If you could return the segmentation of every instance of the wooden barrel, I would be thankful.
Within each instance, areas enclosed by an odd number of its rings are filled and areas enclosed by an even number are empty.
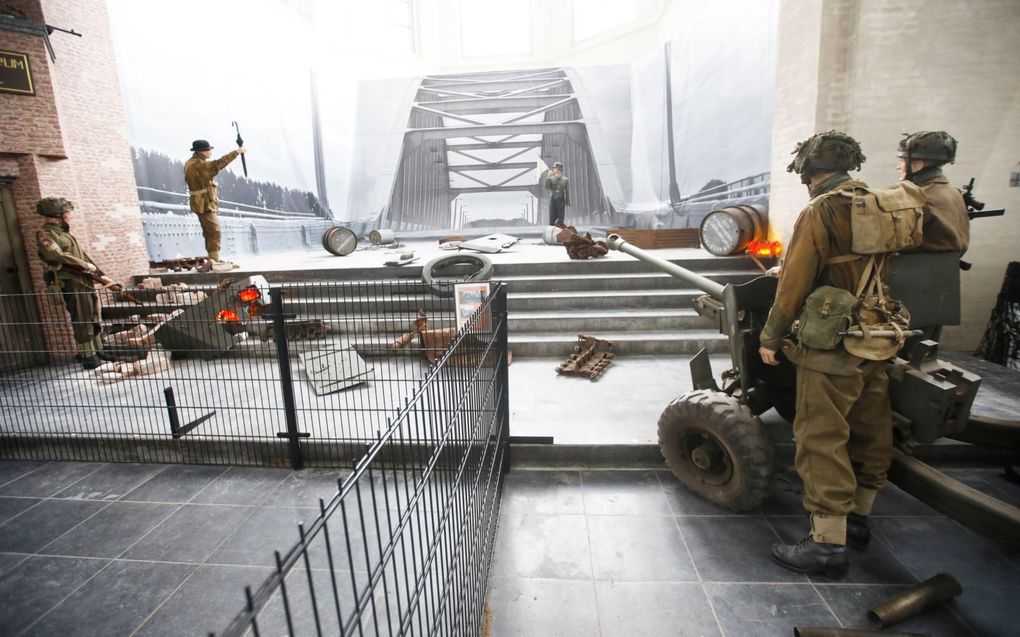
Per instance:
[[[356,249],[358,240],[354,232],[347,228],[342,226],[335,226],[326,230],[322,237],[322,244],[325,249],[332,254],[339,256],[345,256],[351,253]]]
[[[741,252],[753,241],[766,239],[768,228],[767,210],[765,206],[757,205],[737,205],[711,211],[703,219],[699,231],[702,246],[714,256],[726,256]]]

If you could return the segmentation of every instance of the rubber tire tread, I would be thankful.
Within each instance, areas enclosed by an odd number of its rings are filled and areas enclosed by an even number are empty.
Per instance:
[[[752,414],[749,408],[738,400],[719,391],[707,390],[696,390],[679,397],[668,405],[658,420],[658,435],[660,450],[668,466],[685,487],[712,502],[735,512],[745,512],[756,508],[768,494],[774,473],[775,451],[759,419]],[[705,484],[697,479],[698,470],[689,457],[681,453],[679,441],[684,432],[695,427],[707,431],[724,442],[732,459],[739,467],[739,482],[733,482],[737,475],[724,485],[718,486]]]
[[[441,256],[426,263],[422,270],[422,279],[432,290],[435,295],[446,298],[453,296],[453,289],[448,285],[441,285],[435,279],[434,270],[460,264],[475,265],[479,267],[478,271],[460,281],[466,282],[471,281],[485,281],[490,279],[493,271],[493,265],[490,259],[481,254],[455,254]]]

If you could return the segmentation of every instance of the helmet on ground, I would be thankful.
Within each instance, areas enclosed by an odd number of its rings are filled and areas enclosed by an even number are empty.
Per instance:
[[[807,173],[846,172],[859,169],[866,159],[858,142],[848,135],[840,131],[831,130],[826,132],[817,134],[798,144],[793,152],[795,159],[787,166],[787,171],[800,174]]]
[[[956,154],[957,142],[951,135],[943,131],[921,131],[910,134],[903,133],[904,137],[899,143],[897,157],[905,158],[909,161],[914,159],[944,163],[954,163]]]
[[[49,197],[38,200],[36,208],[37,214],[48,217],[61,217],[65,211],[74,209],[73,203],[65,198],[57,197]]]

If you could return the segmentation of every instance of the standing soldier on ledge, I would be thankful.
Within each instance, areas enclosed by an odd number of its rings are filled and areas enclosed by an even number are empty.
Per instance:
[[[194,154],[186,163],[184,169],[184,177],[190,192],[190,208],[198,216],[201,225],[207,253],[214,266],[219,265],[233,266],[220,260],[221,234],[218,218],[218,202],[217,187],[214,179],[217,174],[241,154],[245,154],[245,149],[241,147],[228,153],[217,160],[209,160],[213,148],[207,140],[200,139],[193,142],[191,150]]]
[[[569,180],[563,174],[563,164],[560,162],[555,162],[551,172],[545,181],[544,187],[551,191],[549,206],[549,225],[555,225],[557,219],[565,223],[565,207],[570,207]]]
[[[846,543],[863,548],[870,539],[868,517],[892,459],[893,434],[886,361],[871,361],[849,354],[841,344],[831,351],[815,349],[784,340],[810,293],[820,286],[835,286],[854,294],[866,263],[851,253],[851,196],[855,188],[867,186],[847,173],[859,169],[865,158],[858,143],[843,132],[831,131],[815,135],[797,146],[796,157],[786,170],[800,174],[811,198],[798,217],[781,271],[774,303],[760,337],[760,356],[765,364],[777,366],[776,354],[780,348],[796,366],[795,466],[804,483],[803,504],[811,519],[810,535],[795,544],[774,544],[771,559],[789,570],[806,574],[844,575],[849,567]]]
[[[908,180],[920,187],[927,197],[927,202],[924,208],[923,229],[923,240],[917,252],[966,252],[969,244],[969,219],[966,205],[959,190],[949,184],[949,180],[942,172],[941,167],[947,163],[954,163],[958,141],[944,131],[919,131],[905,136],[899,143],[897,168],[900,180]]]
[[[83,250],[74,236],[70,233],[69,224],[73,203],[64,198],[48,197],[38,201],[36,211],[46,218],[44,224],[37,234],[38,255],[48,267],[44,275],[44,281],[50,291],[61,296],[71,318],[73,334],[82,360],[82,367],[87,370],[95,369],[102,364],[100,357],[107,358],[102,352],[101,329],[101,319],[98,295],[94,289],[93,276],[104,277],[103,273]]]

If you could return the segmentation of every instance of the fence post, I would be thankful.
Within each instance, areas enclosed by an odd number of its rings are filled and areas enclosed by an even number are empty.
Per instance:
[[[287,437],[290,454],[292,469],[303,469],[303,459],[301,454],[300,441],[301,436],[298,431],[296,407],[293,388],[293,381],[283,305],[283,289],[275,286],[270,288],[271,303],[273,310],[274,340],[276,344],[278,362],[280,375],[281,391],[283,399],[287,431],[278,433],[278,437]]]
[[[508,319],[507,286],[504,282],[497,286],[496,296],[493,300],[493,315],[492,320],[500,325],[499,331],[497,335],[500,359],[499,367],[497,371],[501,397],[499,407],[499,416],[502,422],[499,435],[501,439],[498,443],[504,446],[503,451],[504,465],[502,469],[503,473],[508,473],[510,465],[509,427],[510,414],[509,400],[508,359],[509,355],[508,336]]]

